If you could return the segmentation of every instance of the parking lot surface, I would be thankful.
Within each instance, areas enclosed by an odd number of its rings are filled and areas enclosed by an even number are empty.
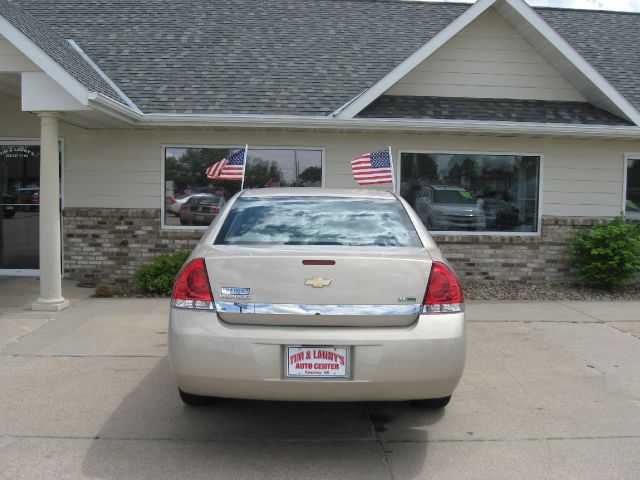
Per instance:
[[[338,403],[269,402],[222,400],[209,407],[194,408],[182,405],[166,359],[167,299],[78,299],[70,309],[54,314],[30,311],[4,303],[0,313],[0,479],[91,479],[267,479],[459,479],[463,478],[512,479],[636,479],[640,477],[640,303],[636,302],[472,302],[467,305],[469,345],[466,372],[450,406],[436,413],[403,403],[370,402]]]

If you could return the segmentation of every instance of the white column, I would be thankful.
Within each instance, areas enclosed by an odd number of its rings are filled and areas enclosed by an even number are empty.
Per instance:
[[[59,311],[69,306],[69,302],[62,297],[61,278],[61,250],[59,173],[58,118],[60,114],[55,112],[45,112],[37,114],[41,120],[40,171],[40,201],[39,226],[40,295],[32,305],[32,310]]]

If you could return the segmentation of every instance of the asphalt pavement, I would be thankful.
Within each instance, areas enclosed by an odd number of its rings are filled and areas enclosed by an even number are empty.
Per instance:
[[[209,407],[191,408],[181,404],[166,358],[168,301],[164,299],[87,299],[91,291],[65,283],[64,294],[72,300],[72,308],[57,313],[27,311],[37,285],[34,280],[0,279],[0,479],[21,479],[395,479],[640,479],[640,302],[468,302],[468,358],[464,377],[448,408],[435,413],[400,402],[309,403],[221,400]]]

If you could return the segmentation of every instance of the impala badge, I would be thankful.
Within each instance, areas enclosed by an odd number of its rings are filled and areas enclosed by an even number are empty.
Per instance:
[[[221,287],[220,299],[229,300],[249,300],[251,297],[251,288],[226,287]]]
[[[305,285],[308,285],[313,287],[314,288],[320,288],[331,285],[332,279],[325,279],[321,277],[317,277],[315,278],[305,280]]]
[[[416,297],[402,296],[400,297],[398,297],[398,301],[401,302],[408,302],[415,303],[416,301]]]

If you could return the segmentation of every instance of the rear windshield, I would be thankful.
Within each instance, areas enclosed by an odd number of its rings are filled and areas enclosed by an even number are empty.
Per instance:
[[[339,197],[240,197],[234,204],[224,222],[214,244],[243,245],[328,245],[420,247],[421,243],[408,215],[397,199],[382,199]]]
[[[202,197],[192,197],[189,202],[190,204],[195,205],[217,205],[221,202],[219,197],[208,196],[204,196]]]

